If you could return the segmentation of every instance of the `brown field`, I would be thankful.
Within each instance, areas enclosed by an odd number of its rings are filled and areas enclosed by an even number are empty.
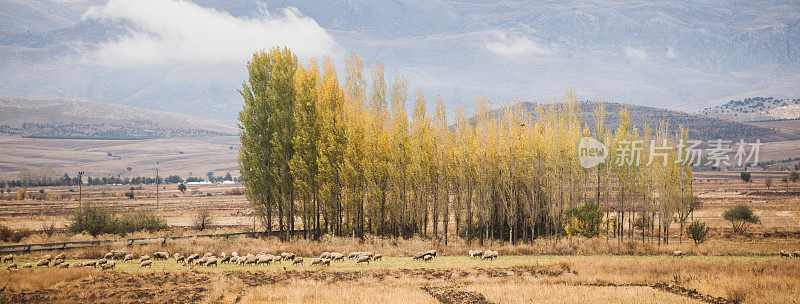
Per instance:
[[[114,271],[84,269],[38,269],[15,271],[0,270],[0,302],[27,303],[123,302],[296,303],[534,303],[543,301],[561,303],[790,303],[800,301],[800,259],[780,258],[777,252],[800,250],[800,183],[784,183],[775,178],[787,172],[753,172],[753,183],[742,183],[737,172],[697,172],[695,186],[703,204],[693,216],[712,226],[711,240],[696,247],[685,238],[680,242],[677,223],[672,226],[673,236],[668,246],[636,239],[620,242],[603,238],[540,239],[532,244],[512,244],[496,241],[480,245],[451,235],[448,244],[437,238],[400,239],[369,237],[364,240],[326,236],[319,242],[300,238],[285,243],[276,238],[195,238],[156,244],[126,246],[121,244],[67,250],[68,262],[99,258],[111,249],[123,249],[137,256],[157,251],[230,253],[293,252],[306,258],[306,265],[240,266],[226,264],[218,267],[189,269],[170,260],[156,262],[151,269],[139,269],[136,263],[120,263]],[[157,208],[154,185],[145,185],[134,191],[135,199],[123,197],[131,186],[84,186],[83,202],[110,206],[119,213],[142,209],[158,210],[172,228],[168,231],[156,233],[136,233],[125,237],[153,237],[242,231],[265,230],[253,217],[245,196],[225,194],[239,185],[190,185],[185,194],[178,191],[176,185],[161,185]],[[51,237],[38,232],[19,243],[38,243],[123,238],[110,235],[71,235],[62,230],[77,203],[77,193],[69,187],[45,187],[46,200],[15,200],[7,193],[0,201],[0,224],[14,228],[26,228],[40,231],[54,224],[57,231]],[[357,266],[352,261],[338,262],[330,267],[308,266],[308,260],[324,251],[365,251],[382,252],[387,258],[383,261]],[[722,211],[738,203],[749,203],[761,217],[763,224],[753,226],[746,236],[731,235],[729,224],[721,217]],[[191,229],[193,217],[202,209],[210,210],[215,224],[210,230],[199,232]],[[489,248],[500,251],[501,257],[495,261],[471,260],[464,255],[467,250]],[[413,262],[408,256],[420,250],[434,248],[442,255],[430,263]],[[16,253],[16,263],[34,262],[45,254],[56,254],[61,252]],[[765,189],[764,180],[769,175],[775,179],[772,189]],[[675,249],[685,253],[681,259],[669,256]]]

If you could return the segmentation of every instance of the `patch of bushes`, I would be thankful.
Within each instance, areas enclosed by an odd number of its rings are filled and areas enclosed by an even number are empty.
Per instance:
[[[25,229],[12,229],[4,225],[0,224],[0,239],[4,242],[18,242],[25,238],[29,236],[33,233],[31,230]]]
[[[706,241],[710,228],[704,223],[699,221],[695,221],[687,227],[687,233],[692,240],[693,240],[696,245],[700,244]]]
[[[150,211],[139,211],[134,213],[117,216],[113,215],[110,209],[100,206],[87,205],[76,210],[72,216],[68,226],[68,230],[73,233],[79,233],[86,232],[94,236],[101,234],[117,234],[122,235],[145,230],[151,232],[167,229],[168,227],[164,219]]]

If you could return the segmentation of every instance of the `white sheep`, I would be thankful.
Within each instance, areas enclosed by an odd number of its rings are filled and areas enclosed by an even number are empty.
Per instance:
[[[115,265],[115,262],[112,260],[108,260],[107,263],[101,265],[101,269],[103,270],[114,269]]]
[[[676,257],[681,257],[683,254],[683,252],[679,250],[675,251],[671,254]]]
[[[365,255],[361,255],[357,257],[355,263],[357,265],[361,263],[365,263],[369,264],[369,263],[371,259],[369,256]]]
[[[301,257],[295,257],[292,262],[292,265],[296,265],[298,264],[303,265],[303,258]]]
[[[13,264],[14,259],[14,255],[12,254],[8,254],[10,255],[5,255],[2,259],[2,263],[8,262],[12,262]]]
[[[144,260],[140,262],[140,268],[146,267],[151,268],[152,268],[152,261],[150,260]]]

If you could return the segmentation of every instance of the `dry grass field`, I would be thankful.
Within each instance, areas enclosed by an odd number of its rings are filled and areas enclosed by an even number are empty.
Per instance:
[[[753,172],[753,183],[742,183],[737,172],[700,172],[695,174],[697,193],[703,203],[693,218],[707,222],[712,228],[710,241],[694,246],[686,237],[680,242],[677,223],[672,225],[673,237],[668,245],[633,239],[619,243],[615,239],[595,238],[538,239],[532,244],[512,244],[497,241],[480,245],[452,236],[446,246],[441,239],[426,238],[398,239],[370,237],[364,240],[326,236],[320,241],[300,239],[284,242],[274,238],[193,238],[154,244],[128,246],[121,244],[67,250],[68,262],[98,259],[109,250],[122,249],[137,256],[158,251],[187,253],[220,252],[261,253],[293,252],[306,259],[304,266],[284,264],[253,266],[226,265],[189,268],[172,260],[155,262],[151,268],[140,269],[137,263],[119,263],[113,271],[94,269],[30,269],[14,271],[0,270],[0,302],[20,303],[133,302],[280,303],[597,303],[789,303],[800,301],[800,259],[781,258],[777,252],[800,250],[800,183],[782,183],[777,178],[786,172]],[[244,196],[229,193],[239,185],[191,185],[184,194],[175,185],[162,185],[156,207],[155,185],[136,187],[134,199],[124,197],[130,186],[84,186],[82,202],[109,206],[118,214],[141,209],[155,210],[167,220],[171,230],[157,233],[134,233],[124,237],[157,237],[206,233],[241,232],[265,229],[250,215],[251,209]],[[77,206],[77,192],[69,187],[45,187],[46,200],[0,199],[0,224],[13,228],[26,228],[41,232],[52,224],[57,228],[53,236],[37,233],[18,243],[38,243],[124,238],[116,235],[71,235],[63,230],[71,213]],[[732,235],[729,223],[722,218],[722,211],[738,203],[749,203],[762,220],[762,224],[753,226],[745,236]],[[325,267],[308,265],[310,259],[325,251],[353,252],[366,250],[384,254],[386,259],[366,265],[356,265],[350,259]],[[192,222],[199,210],[208,210],[213,218],[213,228],[200,232],[192,229]],[[501,256],[496,261],[482,261],[465,256],[468,249],[497,249]],[[45,254],[56,255],[59,251],[16,253],[16,264],[34,263]],[[413,261],[408,256],[425,249],[436,249],[441,256],[428,263]],[[769,191],[763,181],[769,175],[777,180]],[[674,249],[684,251],[684,257],[669,256]]]

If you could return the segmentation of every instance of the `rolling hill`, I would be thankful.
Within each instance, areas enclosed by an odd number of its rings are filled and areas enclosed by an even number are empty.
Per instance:
[[[661,121],[667,123],[671,133],[676,132],[681,125],[687,129],[689,139],[709,140],[718,139],[737,141],[741,138],[751,142],[758,138],[763,142],[777,142],[800,139],[800,135],[796,132],[788,132],[778,127],[773,127],[766,125],[759,125],[708,117],[660,108],[618,103],[606,103],[606,115],[605,125],[613,131],[619,124],[619,112],[624,107],[629,112],[631,124],[642,130],[646,124],[652,129],[656,129]],[[594,113],[597,103],[591,102],[579,102],[580,112],[584,122],[590,129],[594,129]],[[522,105],[529,113],[536,113],[535,109],[539,104],[527,102]]]
[[[732,100],[724,104],[704,109],[700,114],[710,117],[738,121],[751,122],[777,120],[795,120],[800,118],[800,99],[783,99],[771,97],[753,97],[740,100]]]
[[[236,134],[236,128],[184,115],[150,110],[126,106],[70,99],[34,99],[7,97],[0,97],[0,134],[15,135],[31,138],[92,139],[138,139],[184,137],[223,136]]]

